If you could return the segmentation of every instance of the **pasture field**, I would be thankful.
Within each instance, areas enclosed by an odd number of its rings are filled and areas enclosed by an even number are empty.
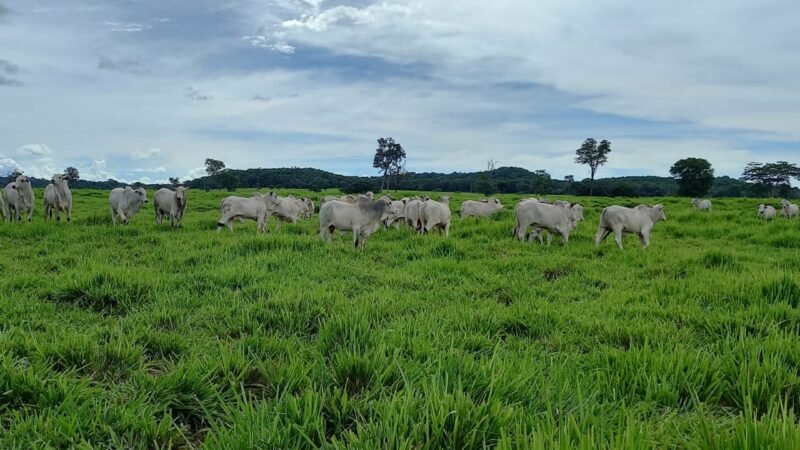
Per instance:
[[[717,199],[712,214],[695,213],[686,199],[581,199],[586,217],[565,248],[557,237],[551,247],[512,240],[513,206],[521,196],[499,195],[506,209],[490,219],[454,219],[450,237],[416,235],[410,229],[382,230],[371,237],[364,253],[353,250],[351,234],[327,246],[317,236],[317,217],[273,231],[258,236],[253,222],[235,224],[235,233],[215,233],[219,201],[229,193],[190,191],[183,230],[155,226],[151,199],[126,227],[111,228],[105,191],[75,190],[74,223],[43,223],[39,189],[33,225],[0,224],[0,448],[307,448],[428,449],[442,448],[591,449],[597,448],[800,449],[800,220],[758,221],[755,199]],[[666,205],[667,222],[656,224],[650,249],[642,250],[636,237],[626,237],[626,250],[618,251],[611,236],[599,249],[592,242],[602,206],[658,202]],[[479,196],[456,193],[450,203],[455,215],[462,200]],[[325,195],[293,190],[294,195]]]

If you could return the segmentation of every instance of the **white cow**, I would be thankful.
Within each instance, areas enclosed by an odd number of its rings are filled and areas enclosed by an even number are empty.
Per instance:
[[[599,228],[595,238],[596,245],[600,244],[611,232],[615,232],[615,239],[619,248],[623,249],[622,240],[623,233],[628,233],[637,234],[640,238],[644,249],[649,246],[649,239],[650,233],[655,224],[661,221],[666,221],[666,217],[663,205],[656,205],[652,207],[645,205],[639,205],[634,208],[630,208],[619,206],[611,206],[603,209],[600,219]]]
[[[384,221],[384,226],[387,228],[393,225],[397,229],[399,229],[401,223],[405,223],[405,217],[406,205],[409,200],[407,197],[400,200],[392,200],[393,207],[395,212],[389,217]]]
[[[275,206],[270,212],[269,216],[276,216],[276,231],[280,228],[281,222],[290,222],[294,225],[303,213],[304,215],[306,208],[305,204],[302,200],[290,195],[285,197],[278,197]]]
[[[758,205],[758,217],[768,220],[770,220],[774,218],[776,214],[776,210],[773,206],[762,204]]]
[[[430,198],[426,196],[424,197],[416,197],[411,199],[406,202],[405,209],[403,214],[407,225],[414,228],[417,231],[421,233],[422,229],[421,212],[422,204]]]
[[[422,227],[422,232],[426,234],[435,228],[437,228],[444,233],[445,236],[449,236],[449,230],[451,222],[451,212],[449,206],[449,196],[442,195],[440,201],[430,200],[424,201],[421,206],[420,212]]]
[[[53,212],[55,212],[56,220],[60,222],[60,212],[63,211],[65,213],[67,222],[71,222],[72,199],[72,195],[68,185],[69,176],[65,174],[54,174],[44,193],[45,219],[52,218]]]
[[[179,185],[174,191],[166,188],[162,188],[153,195],[154,201],[155,220],[158,225],[163,224],[163,218],[168,215],[170,219],[171,226],[176,228],[181,226],[187,205],[186,191],[190,189]]]
[[[515,219],[516,223],[513,233],[519,240],[524,240],[529,227],[534,227],[534,233],[531,234],[530,239],[537,238],[543,243],[542,232],[546,231],[553,234],[559,234],[562,238],[562,242],[566,245],[569,239],[569,234],[574,227],[574,223],[570,216],[570,208],[563,205],[559,205],[543,203],[535,199],[521,200],[515,207]],[[552,235],[549,233],[547,243],[549,246],[552,241]]]
[[[583,207],[579,203],[571,204],[568,202],[559,200],[552,203],[544,203],[560,207],[566,211],[567,215],[571,221],[570,225],[572,230],[576,229],[579,223],[584,220]],[[547,233],[548,243],[552,242],[552,237],[547,229],[544,229],[534,226],[534,231],[529,238],[531,240],[538,238],[541,244],[543,241],[542,235]],[[531,200],[536,201],[536,198]]]
[[[353,232],[354,242],[355,247],[365,248],[368,237],[379,229],[380,224],[395,212],[393,204],[386,196],[376,201],[372,201],[366,198],[360,199],[356,204],[352,204],[336,200],[327,202],[321,206],[319,215],[320,225],[320,237],[326,242],[331,242],[333,235],[336,230]]]
[[[692,198],[691,203],[696,210],[701,211],[712,212],[712,202],[708,199],[704,199]]]
[[[788,218],[796,218],[800,213],[800,207],[796,204],[794,204],[785,199],[783,199],[781,203],[782,205],[782,209],[781,216]]]
[[[231,233],[233,230],[233,221],[237,218],[241,220],[246,219],[256,220],[258,231],[262,232],[266,231],[267,219],[274,209],[280,202],[276,194],[273,192],[263,195],[256,192],[249,198],[234,196],[226,197],[221,203],[220,207],[221,217],[218,222],[217,227],[218,232],[226,225]]]
[[[117,217],[121,220],[122,224],[128,225],[130,218],[138,212],[143,204],[148,202],[146,190],[142,187],[135,189],[127,185],[125,188],[118,188],[112,189],[109,195],[109,202],[112,222],[115,227]]]
[[[462,219],[468,217],[474,216],[479,217],[487,217],[503,208],[503,206],[498,199],[493,197],[494,198],[485,199],[480,201],[468,200],[461,203],[460,215]]]
[[[5,187],[4,192],[6,202],[6,220],[13,220],[20,221],[22,216],[23,211],[27,214],[27,223],[31,222],[33,214],[35,199],[34,193],[29,178],[24,175],[19,175],[14,182],[10,183]]]

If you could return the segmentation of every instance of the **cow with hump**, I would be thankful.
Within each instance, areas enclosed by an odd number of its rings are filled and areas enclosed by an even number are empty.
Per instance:
[[[20,221],[24,211],[28,224],[32,219],[34,207],[35,197],[29,177],[21,175],[5,187],[3,194],[5,197],[5,216],[6,220],[16,221]]]
[[[186,192],[189,188],[179,186],[173,191],[166,188],[162,188],[154,194],[154,201],[155,219],[157,224],[162,224],[164,216],[169,216],[171,226],[176,228],[181,226],[187,205]]]
[[[320,225],[320,237],[326,242],[330,242],[336,230],[353,232],[354,246],[358,248],[365,248],[368,237],[375,232],[386,219],[396,213],[391,199],[384,197],[374,201],[365,197],[360,199],[354,204],[337,200],[332,200],[325,203],[320,207],[319,217]]]
[[[535,230],[530,239],[537,238],[543,243],[542,231],[549,231],[547,245],[552,242],[552,234],[559,234],[562,238],[562,242],[566,245],[569,239],[569,234],[574,227],[574,223],[570,216],[570,209],[568,205],[543,203],[535,199],[528,199],[519,202],[515,207],[515,219],[516,223],[513,233],[519,240],[525,240],[526,235],[529,228],[533,227]]]
[[[141,187],[134,189],[130,185],[123,188],[118,188],[112,189],[109,195],[109,203],[113,226],[115,225],[118,217],[123,225],[127,225],[130,218],[138,212],[143,204],[148,202],[145,189]]]
[[[267,219],[274,209],[281,202],[273,191],[265,195],[256,192],[249,198],[234,196],[226,197],[221,203],[220,207],[221,217],[217,224],[217,231],[226,226],[232,233],[233,229],[233,221],[238,218],[239,220],[250,219],[257,221],[257,228],[260,233],[266,231]]]
[[[649,236],[655,224],[661,221],[666,221],[666,216],[663,205],[656,205],[652,207],[645,205],[639,205],[634,208],[629,208],[615,205],[604,208],[601,214],[599,228],[595,238],[596,245],[599,245],[611,232],[615,233],[615,240],[619,248],[623,249],[622,240],[623,233],[634,234],[639,235],[643,248],[649,247]]]

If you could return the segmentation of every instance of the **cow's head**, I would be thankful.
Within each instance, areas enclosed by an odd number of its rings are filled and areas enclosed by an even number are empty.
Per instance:
[[[656,204],[652,209],[654,222],[664,221],[668,220],[664,210],[664,206],[660,204]]]
[[[577,222],[585,220],[584,219],[583,209],[582,205],[576,203],[571,206],[570,210],[572,219]]]
[[[175,190],[176,200],[179,206],[182,207],[186,205],[186,191],[190,188],[187,188],[183,186],[178,186]]]
[[[134,190],[137,199],[141,201],[141,203],[148,203],[148,201],[145,188],[143,187],[139,187]]]

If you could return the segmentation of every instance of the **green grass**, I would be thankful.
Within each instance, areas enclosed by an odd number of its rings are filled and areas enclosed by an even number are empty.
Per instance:
[[[586,449],[603,448],[800,449],[800,313],[800,220],[758,221],[753,199],[716,199],[712,214],[694,213],[687,199],[583,199],[586,218],[565,248],[557,238],[551,247],[512,240],[513,206],[520,196],[500,196],[507,208],[492,218],[460,220],[455,213],[467,195],[453,195],[451,236],[419,236],[407,229],[378,231],[363,252],[354,251],[350,234],[326,246],[317,235],[317,217],[258,236],[253,222],[235,225],[235,233],[214,233],[222,192],[191,191],[183,230],[155,226],[150,203],[125,227],[111,228],[105,191],[75,191],[74,224],[43,223],[39,202],[33,225],[0,224],[0,448],[417,448]],[[636,237],[626,237],[624,252],[610,240],[597,249],[592,242],[601,208],[614,203],[631,206],[643,202],[666,204],[667,222],[656,225],[650,249],[642,250]]]

